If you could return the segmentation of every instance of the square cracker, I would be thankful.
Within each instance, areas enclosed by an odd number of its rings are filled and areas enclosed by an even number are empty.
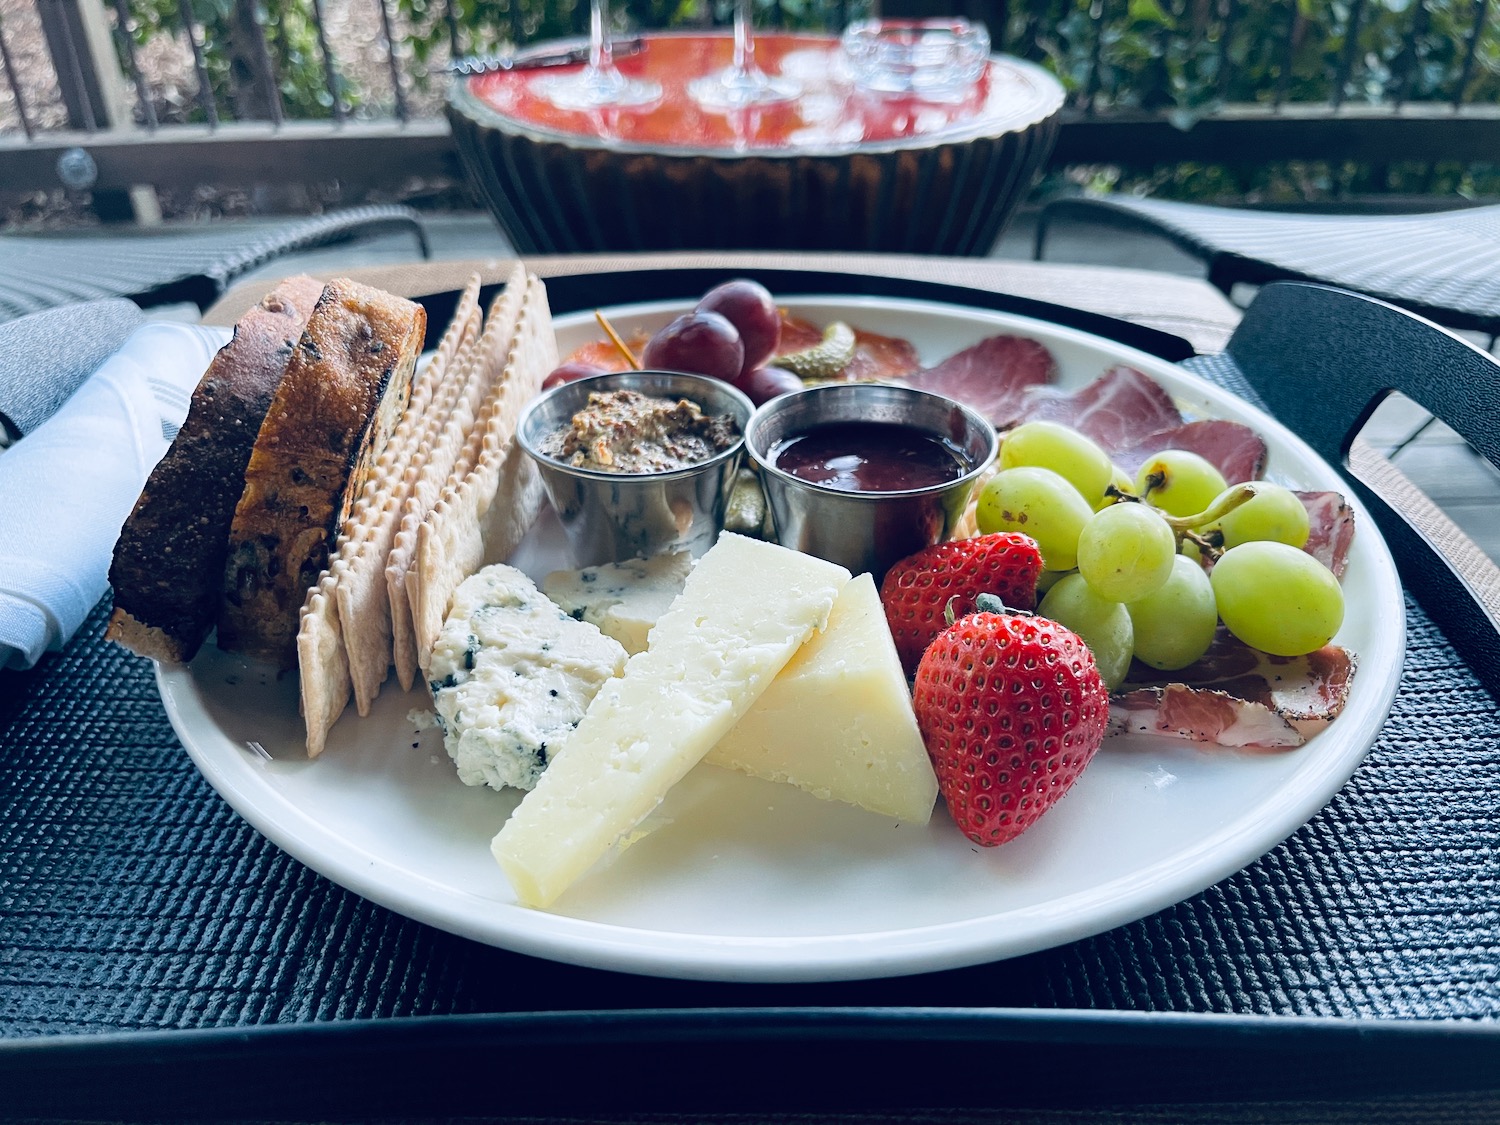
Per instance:
[[[542,493],[539,474],[515,437],[522,409],[539,393],[542,380],[559,362],[544,283],[533,276],[493,404],[477,442],[478,457],[474,467],[447,488],[418,529],[414,566],[407,574],[419,664],[425,671],[454,591],[461,582],[487,562],[504,559],[513,552],[541,509]]]
[[[390,453],[366,523],[358,529],[358,546],[332,563],[336,578],[335,596],[358,714],[366,715],[388,673],[392,658],[392,630],[390,605],[382,576],[394,540],[402,504],[411,478],[407,471],[423,455],[421,440],[426,431],[426,417],[459,351],[473,346],[478,337],[481,318],[478,302],[479,278],[475,274],[461,298],[455,316],[414,391],[414,404],[421,407],[403,419],[389,445]]]
[[[478,277],[474,276],[460,301],[459,306],[434,355],[414,382],[412,396],[340,536],[328,566],[309,593],[300,613],[297,646],[301,702],[309,756],[318,756],[326,744],[327,733],[347,704],[352,686],[359,696],[359,661],[368,651],[371,631],[384,635],[379,645],[382,662],[373,690],[377,691],[389,664],[389,629],[383,598],[371,605],[360,584],[372,568],[359,563],[376,555],[382,521],[391,521],[394,489],[403,477],[403,462],[409,459],[422,416],[428,409],[457,351],[478,336]],[[360,709],[362,714],[368,711],[368,700]],[[366,658],[364,675],[372,665]]]
[[[407,576],[412,566],[418,527],[451,479],[453,468],[475,426],[482,425],[490,410],[494,387],[503,374],[506,357],[528,293],[528,274],[519,263],[491,308],[483,330],[462,374],[462,387],[456,393],[448,413],[430,439],[427,456],[404,498],[400,520],[385,567],[386,589],[391,609],[392,655],[403,688],[411,687],[419,667]]]

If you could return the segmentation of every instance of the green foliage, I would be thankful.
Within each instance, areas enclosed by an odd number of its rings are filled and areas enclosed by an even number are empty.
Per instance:
[[[947,7],[989,20],[996,48],[1040,62],[1062,80],[1073,104],[1104,115],[1117,110],[1144,109],[1164,112],[1182,129],[1227,103],[1446,101],[1500,103],[1500,15],[1492,2],[1470,63],[1466,62],[1480,0],[1010,0],[957,0]],[[262,29],[288,119],[328,117],[331,103],[310,0],[189,0],[220,117],[258,116],[244,16],[250,4]],[[507,51],[533,42],[586,34],[589,0],[384,0],[409,33],[400,50],[409,81],[436,90],[453,40],[461,54]],[[1190,165],[1122,176],[1118,170],[1085,170],[1077,178],[1201,198],[1249,194],[1271,199],[1355,190],[1433,190],[1471,191],[1494,184],[1493,171],[1334,168],[1306,163],[1269,166],[1253,174]],[[733,0],[611,0],[616,30],[724,26],[732,17]],[[827,29],[872,14],[876,0],[753,0],[757,26]],[[182,0],[128,0],[140,45],[159,35],[183,35]],[[384,93],[361,89],[338,76],[340,102],[351,113],[389,113]],[[203,120],[203,110],[190,98],[156,106],[163,121]],[[382,0],[323,0],[331,13],[340,5],[375,4]],[[1002,10],[1009,14],[1004,28],[994,22]]]
[[[245,112],[246,99],[254,97],[251,70],[258,54],[252,40],[236,32],[237,4],[251,7],[263,35],[287,118],[326,118],[332,116],[332,104],[311,4],[301,0],[188,0],[218,116],[227,119],[252,115]],[[135,43],[143,46],[159,34],[187,39],[180,0],[130,0]],[[169,103],[157,106],[158,117],[166,121],[205,121],[207,115],[196,100],[183,104]],[[345,111],[358,110],[364,94],[338,74],[335,64],[335,83]]]

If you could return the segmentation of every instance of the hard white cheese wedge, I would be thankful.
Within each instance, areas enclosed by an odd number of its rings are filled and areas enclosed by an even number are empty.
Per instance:
[[[696,564],[681,595],[654,627],[650,649],[629,659],[623,676],[604,685],[566,745],[492,842],[492,851],[523,906],[547,906],[646,817],[670,789],[734,726],[808,638],[826,625],[835,601],[850,576],[842,567],[767,543],[727,533]]]
[[[929,820],[939,788],[918,728],[906,682],[872,576],[864,573],[846,585],[836,602],[826,630],[811,638],[732,730],[713,749],[704,760],[774,781],[788,782],[825,799],[839,800],[910,823],[924,824]]]
[[[545,594],[575,618],[595,625],[601,632],[619,642],[631,655],[646,650],[650,630],[682,590],[693,561],[686,551],[659,556],[548,574],[541,585]]]

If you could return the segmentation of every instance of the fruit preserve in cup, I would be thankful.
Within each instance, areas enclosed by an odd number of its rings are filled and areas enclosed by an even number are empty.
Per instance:
[[[843,565],[856,573],[870,571],[878,582],[897,560],[951,536],[963,515],[980,474],[996,455],[999,440],[991,424],[976,412],[943,396],[909,388],[867,383],[820,385],[774,398],[755,413],[746,430],[746,449],[760,476],[779,543]]]

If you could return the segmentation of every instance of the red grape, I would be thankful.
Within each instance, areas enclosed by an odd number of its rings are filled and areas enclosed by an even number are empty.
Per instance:
[[[606,373],[606,369],[592,364],[578,361],[569,361],[561,364],[546,376],[541,385],[541,391],[549,390],[557,386],[583,378]]]
[[[731,382],[738,377],[743,367],[744,349],[739,333],[728,319],[715,312],[696,311],[680,316],[650,338],[641,356],[644,369],[683,372],[701,374]]]
[[[801,378],[794,373],[775,366],[766,366],[751,370],[735,382],[735,386],[743,392],[757,406],[784,393],[802,389],[804,384]]]
[[[747,374],[762,365],[775,354],[780,342],[781,320],[772,295],[762,284],[745,279],[736,279],[721,284],[708,291],[698,303],[697,310],[718,313],[731,322],[739,332],[744,348],[743,372]]]

